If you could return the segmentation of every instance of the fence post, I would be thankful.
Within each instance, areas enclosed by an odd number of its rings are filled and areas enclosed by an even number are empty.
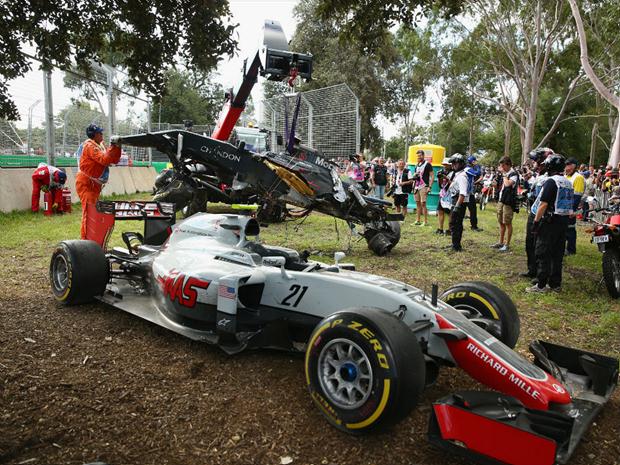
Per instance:
[[[146,103],[147,115],[147,132],[150,133],[151,131],[151,102],[149,99]],[[148,160],[148,166],[152,166],[152,148],[148,146],[147,150]]]
[[[54,164],[55,145],[54,134],[53,105],[52,97],[51,78],[51,70],[43,70],[44,84],[45,115],[46,133],[46,140],[47,162],[50,166]]]

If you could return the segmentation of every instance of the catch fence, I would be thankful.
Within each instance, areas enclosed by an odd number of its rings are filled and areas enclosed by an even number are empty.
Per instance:
[[[123,71],[106,66],[94,65],[93,74],[87,77],[79,72],[54,69],[48,72],[39,70],[39,63],[31,58],[32,71],[20,78],[8,83],[10,94],[17,106],[20,118],[14,121],[0,119],[0,167],[34,167],[42,161],[59,166],[76,166],[78,146],[86,139],[85,129],[90,124],[96,124],[104,128],[104,140],[108,141],[111,134],[133,134],[149,131],[150,110],[149,101],[134,93],[127,85],[127,76]],[[150,150],[142,148],[124,147],[121,164],[148,164],[150,160]]]
[[[347,159],[351,155],[360,151],[360,129],[359,100],[346,83],[295,94],[288,94],[271,98],[263,101],[263,109],[261,126],[271,132],[271,150],[278,151],[283,150],[286,144],[287,122],[290,128],[299,94],[300,102],[295,134],[300,139],[302,144],[321,151],[325,157],[333,159]]]

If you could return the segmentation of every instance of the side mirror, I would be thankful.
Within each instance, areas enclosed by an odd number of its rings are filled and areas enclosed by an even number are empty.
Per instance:
[[[338,265],[340,261],[346,257],[344,256],[346,256],[344,252],[335,252],[334,256],[335,264]]]
[[[267,266],[282,267],[285,265],[286,261],[285,257],[277,256],[265,256],[267,257],[263,257],[262,261],[263,265]]]

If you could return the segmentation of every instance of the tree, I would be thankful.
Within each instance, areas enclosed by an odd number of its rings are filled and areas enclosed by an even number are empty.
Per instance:
[[[192,120],[194,124],[201,125],[214,124],[222,107],[223,99],[223,89],[221,85],[213,82],[208,74],[196,71],[169,69],[166,73],[166,85],[163,96],[160,101],[160,110],[159,115],[153,113],[153,117],[165,122],[174,123],[180,123],[187,119]]]
[[[32,68],[28,58],[20,49],[25,42],[36,46],[36,56],[45,70],[55,66],[68,69],[75,64],[85,73],[89,73],[91,60],[104,64],[112,54],[121,57],[119,64],[128,71],[130,86],[144,90],[154,96],[159,95],[165,87],[165,69],[179,59],[190,68],[207,71],[214,67],[221,56],[233,53],[237,45],[231,34],[236,26],[231,22],[228,0],[195,1],[191,0],[160,0],[156,2],[129,2],[122,0],[111,0],[95,3],[84,0],[67,1],[19,2],[0,2],[0,97],[0,117],[19,119],[17,108],[8,94],[7,81],[23,75]]]
[[[606,86],[599,76],[593,68],[589,58],[586,32],[579,8],[575,0],[568,0],[574,20],[576,24],[579,40],[581,54],[580,55],[581,64],[588,78],[601,97],[614,107],[618,114],[618,120],[620,119],[620,94],[614,93],[610,87]],[[620,160],[620,122],[617,121],[615,125],[616,129],[615,134],[609,156],[609,164],[616,167]],[[617,3],[614,9],[609,11],[610,13],[614,10],[617,21],[618,17]],[[613,65],[614,56],[610,56]],[[618,72],[613,67],[612,71]],[[609,6],[608,2],[602,2]]]
[[[482,49],[482,53],[478,52],[474,69],[478,72],[477,81],[491,84],[491,90],[482,91],[476,86],[469,86],[468,90],[477,97],[488,101],[501,108],[519,129],[521,134],[522,160],[526,159],[528,153],[535,145],[536,122],[540,92],[545,82],[548,70],[552,67],[554,57],[564,46],[569,37],[567,33],[568,17],[561,0],[519,0],[471,0],[470,5],[472,15],[481,19],[467,40],[478,50]],[[575,69],[572,81],[568,84],[562,101],[567,103],[579,80],[578,71]],[[553,125],[542,139],[541,144],[555,131],[557,125]],[[561,105],[558,119],[566,106]]]
[[[466,0],[368,0],[361,2],[357,0],[318,0],[316,11],[321,21],[330,21],[340,32],[340,36],[344,41],[356,43],[361,50],[377,52],[381,47],[381,40],[386,32],[396,25],[413,26],[420,21],[424,14],[435,10],[446,17],[453,16],[460,12]]]
[[[360,103],[361,135],[362,145],[379,150],[381,146],[380,132],[375,123],[375,118],[389,97],[386,87],[386,69],[393,63],[395,56],[391,33],[385,32],[378,40],[379,48],[376,54],[366,54],[352,43],[339,40],[339,30],[331,19],[317,20],[317,6],[321,0],[301,0],[294,10],[297,21],[297,28],[291,43],[291,49],[312,53],[313,57],[313,79],[302,86],[301,90],[310,90],[342,83],[346,83],[358,98]]]
[[[409,144],[412,123],[420,104],[425,101],[427,87],[438,80],[441,74],[439,55],[439,47],[433,41],[435,27],[437,23],[433,21],[428,21],[424,28],[413,29],[406,27],[400,28],[394,38],[394,44],[398,57],[395,62],[388,70],[388,98],[385,104],[384,111],[394,121],[400,120],[404,125],[404,153],[406,157]]]

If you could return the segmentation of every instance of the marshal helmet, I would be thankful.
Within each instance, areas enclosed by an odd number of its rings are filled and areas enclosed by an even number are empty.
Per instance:
[[[550,174],[560,173],[564,171],[566,165],[566,161],[565,157],[559,154],[554,153],[545,160],[544,163],[547,168],[547,172]]]
[[[86,133],[87,137],[92,138],[90,139],[94,138],[97,133],[103,133],[103,128],[98,126],[95,124],[90,124],[86,129]]]

